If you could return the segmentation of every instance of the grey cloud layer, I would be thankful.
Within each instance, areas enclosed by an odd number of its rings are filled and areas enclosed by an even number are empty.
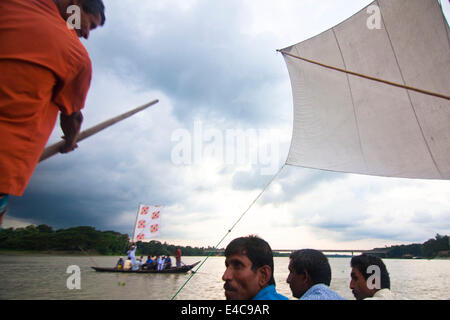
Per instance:
[[[124,12],[114,11],[117,4],[111,3],[111,17],[108,21],[110,25],[89,43],[91,54],[95,59],[97,69],[112,69],[121,76],[130,76],[144,87],[158,88],[175,100],[174,112],[179,119],[188,121],[198,115],[211,118],[225,118],[231,121],[258,124],[272,121],[280,115],[278,108],[265,108],[264,101],[276,103],[273,94],[270,89],[287,76],[282,58],[275,53],[277,43],[274,38],[247,35],[241,28],[246,25],[244,13],[239,11],[235,1],[220,2],[202,1],[186,12],[175,9],[161,12],[151,10],[148,16],[148,21],[138,21],[135,25],[129,19],[133,11]],[[126,23],[115,23],[124,20],[125,15],[128,19]],[[155,31],[145,35],[146,29]]]

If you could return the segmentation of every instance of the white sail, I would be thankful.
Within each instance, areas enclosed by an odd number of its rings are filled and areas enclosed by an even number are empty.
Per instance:
[[[161,207],[159,206],[144,205],[140,204],[138,209],[132,242],[136,242],[140,241],[142,242],[146,242],[158,237],[159,235],[161,223],[160,224],[161,216]]]
[[[294,104],[294,125],[292,144],[286,164],[335,171],[383,176],[428,179],[450,179],[450,100],[398,87],[330,69],[284,54],[292,84]],[[437,0],[379,0],[335,27],[308,40],[282,50],[287,53],[331,66],[450,97],[450,30]]]

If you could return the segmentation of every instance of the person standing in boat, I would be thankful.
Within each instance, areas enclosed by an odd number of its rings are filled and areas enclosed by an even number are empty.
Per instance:
[[[133,243],[130,248],[131,249],[127,251],[128,257],[131,261],[133,264],[134,265],[136,263],[135,254],[137,248],[135,244]]]
[[[181,249],[179,248],[177,248],[174,253],[174,255],[176,259],[176,266],[177,268],[181,267],[182,262],[181,261]]]

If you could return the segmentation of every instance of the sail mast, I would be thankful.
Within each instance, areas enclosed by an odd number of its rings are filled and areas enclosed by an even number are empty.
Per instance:
[[[142,204],[140,203],[139,203],[136,216],[135,221],[133,228],[133,233],[132,242],[136,241],[135,240],[135,234],[136,226],[138,219],[139,213],[141,209]]]

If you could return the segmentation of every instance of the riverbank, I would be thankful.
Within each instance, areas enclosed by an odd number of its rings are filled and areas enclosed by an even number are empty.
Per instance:
[[[85,255],[94,256],[124,256],[130,245],[129,235],[111,231],[100,231],[88,226],[74,227],[67,229],[53,230],[51,226],[43,225],[36,226],[32,225],[23,228],[4,228],[0,234],[0,254],[5,251],[9,254],[32,254],[81,256]],[[421,244],[400,245],[373,249],[368,251],[385,259],[413,259],[417,256],[421,259],[428,259],[432,257],[450,258],[450,244],[449,237],[437,234],[434,239],[429,240]],[[147,243],[137,242],[137,255],[148,256],[173,254],[176,249],[181,249],[183,256],[208,256],[215,248],[210,246],[202,248],[169,244],[154,240]],[[346,254],[339,255],[332,250],[326,255],[330,258],[349,258],[348,252],[358,253],[358,250],[340,251]],[[285,252],[274,252],[274,257],[288,257],[291,253]],[[223,256],[224,248],[220,248],[214,252],[213,256]]]

